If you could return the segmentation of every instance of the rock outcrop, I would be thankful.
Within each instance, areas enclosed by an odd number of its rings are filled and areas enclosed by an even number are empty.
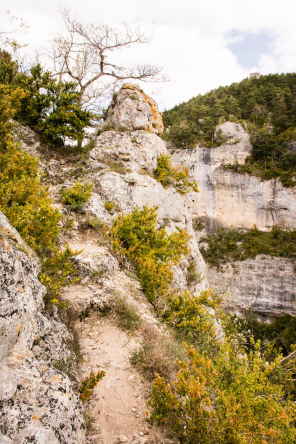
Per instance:
[[[36,277],[41,267],[37,258],[2,213],[0,213],[0,284],[1,292],[0,302],[1,306],[0,329],[1,340],[0,344],[0,443],[24,444],[29,442],[75,444],[84,442],[84,423],[81,403],[73,390],[73,383],[65,373],[58,370],[59,364],[67,364],[75,380],[75,359],[68,346],[71,336],[65,327],[56,316],[47,317],[41,313],[43,306],[43,298],[46,290]]]
[[[90,153],[91,168],[97,167],[100,171],[95,171],[89,176],[95,184],[95,188],[98,192],[94,191],[84,210],[93,216],[98,217],[106,221],[111,221],[111,216],[105,208],[105,202],[114,202],[114,214],[122,212],[127,213],[131,212],[137,207],[141,209],[145,206],[151,207],[158,206],[158,220],[160,226],[165,226],[168,234],[177,229],[186,229],[191,236],[190,241],[191,256],[175,269],[175,282],[178,287],[185,288],[187,284],[187,267],[190,261],[194,262],[199,278],[191,288],[195,291],[199,291],[207,286],[205,271],[205,264],[201,255],[193,232],[191,215],[187,207],[186,198],[178,193],[174,187],[164,188],[153,176],[153,171],[157,164],[157,157],[161,154],[167,154],[167,149],[164,142],[157,135],[147,132],[133,131],[129,134],[124,132],[116,133],[111,130],[103,133],[98,137],[95,148]]]
[[[106,123],[110,123],[116,130],[120,130],[124,128],[128,130],[140,130],[149,131],[161,135],[163,131],[163,125],[162,118],[158,110],[158,107],[155,101],[141,90],[138,85],[126,84],[125,83],[116,96],[115,94],[112,101],[108,109],[106,117]]]
[[[254,176],[242,175],[223,168],[223,165],[237,163],[242,164],[251,153],[252,148],[248,134],[241,126],[232,122],[226,122],[219,126],[215,136],[222,140],[226,140],[224,144],[216,148],[197,147],[193,150],[177,150],[173,156],[174,161],[188,166],[197,181],[200,193],[188,196],[188,205],[192,214],[205,220],[211,228],[217,226],[244,228],[250,228],[255,225],[261,230],[269,230],[274,224],[286,228],[295,228],[296,202],[296,188],[284,188],[278,179],[263,181]]]
[[[224,266],[220,271],[213,268],[209,269],[207,275],[209,280],[209,284],[212,289],[222,295],[226,295],[224,299],[225,308],[230,312],[240,315],[246,310],[252,310],[263,320],[280,316],[285,314],[296,315],[296,274],[294,270],[294,265],[291,260],[283,258],[259,255],[254,259],[248,259],[241,262],[235,262],[234,267],[230,264]]]
[[[277,225],[283,228],[295,229],[296,199],[296,190],[292,188],[284,188],[278,179],[263,181],[256,177],[247,175],[241,175],[222,167],[227,164],[243,164],[247,156],[251,154],[252,148],[248,134],[241,125],[231,122],[226,122],[216,128],[215,139],[223,144],[215,148],[197,147],[193,150],[176,150],[172,157],[175,162],[189,167],[198,184],[200,193],[187,195],[187,204],[191,215],[202,219],[210,231],[218,227],[241,228],[250,229],[255,225],[261,230],[270,230],[273,225]],[[234,268],[230,265],[218,271],[212,268],[208,268],[207,275],[210,287],[221,294],[225,294],[225,305],[229,311],[240,313],[250,308],[263,317],[271,317],[278,316],[288,313],[294,315],[295,311],[296,294],[295,289],[296,277],[292,262],[286,259],[257,256],[256,259],[235,263]]]

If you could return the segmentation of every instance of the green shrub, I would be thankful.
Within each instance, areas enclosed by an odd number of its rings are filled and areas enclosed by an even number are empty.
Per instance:
[[[105,201],[105,208],[111,215],[113,212],[114,206],[115,206],[114,202],[111,202]]]
[[[145,207],[140,212],[137,207],[132,213],[125,216],[121,214],[114,219],[113,224],[109,231],[109,237],[114,250],[119,254],[124,255],[135,264],[136,270],[143,288],[148,298],[152,302],[168,290],[173,278],[172,266],[178,263],[179,260],[189,252],[188,247],[188,234],[183,230],[176,231],[170,235],[167,235],[165,228],[157,229],[157,215],[156,208],[151,208]]]
[[[15,116],[17,120],[27,125],[40,134],[45,141],[51,143],[52,148],[57,148],[64,145],[67,141],[77,141],[78,146],[80,146],[85,136],[85,128],[91,125],[91,120],[94,116],[90,111],[82,109],[81,102],[81,95],[77,90],[77,85],[72,82],[57,81],[49,71],[44,71],[40,64],[32,66],[29,73],[21,72],[17,62],[13,61],[9,53],[0,50],[0,83],[8,87],[17,93],[22,87],[23,94]]]
[[[296,342],[295,336],[296,326],[296,317],[288,314],[283,315],[267,323],[258,321],[256,314],[250,310],[244,312],[244,319],[240,321],[241,329],[246,337],[250,336],[255,338],[255,340],[260,340],[264,348],[267,343],[273,343],[273,352],[282,352],[285,356],[292,352],[294,345]]]
[[[173,167],[170,160],[169,156],[161,155],[157,160],[157,167],[154,171],[154,175],[157,180],[165,187],[169,185],[173,185],[181,195],[191,191],[199,192],[198,191],[197,185],[194,179],[190,179],[189,174],[189,169],[184,167]]]
[[[296,258],[296,230],[283,230],[275,225],[270,232],[259,231],[255,225],[251,230],[245,231],[234,229],[228,229],[222,228],[218,229],[216,233],[201,238],[200,242],[208,244],[206,249],[203,245],[200,250],[204,258],[210,265],[218,267],[225,263],[235,261],[241,261],[250,258],[254,258],[259,254],[267,254],[265,255],[284,257],[294,259]]]
[[[72,210],[77,210],[81,209],[84,203],[90,198],[93,187],[93,184],[84,184],[80,182],[76,182],[74,186],[70,188],[61,190],[61,199],[63,204],[69,205]]]
[[[67,140],[77,141],[80,145],[85,135],[84,128],[91,125],[92,113],[81,108],[81,97],[76,88],[76,84],[72,82],[57,81],[49,71],[44,71],[40,64],[38,64],[32,67],[29,74],[20,73],[18,77],[18,83],[26,93],[26,97],[22,100],[21,107],[16,117],[20,121],[26,124],[36,131],[40,133],[45,140],[51,143],[53,148],[64,145]]]
[[[40,253],[55,247],[59,233],[59,229],[58,224],[61,218],[59,211],[51,207],[51,202],[44,187],[40,183],[40,178],[38,168],[38,160],[29,155],[24,151],[19,151],[16,146],[12,145],[4,151],[0,150],[0,209],[8,218],[11,223],[19,232],[29,246]]]
[[[54,362],[53,366],[58,370],[68,375],[70,379],[74,380],[75,378],[75,370],[76,362],[73,356],[69,356],[66,360],[56,361]]]
[[[25,92],[20,88],[12,88],[11,86],[2,84],[0,82],[0,147],[2,152],[6,147],[8,143],[10,147],[13,143],[13,138],[11,132],[13,125],[12,120],[20,106],[21,101],[25,95]]]
[[[149,404],[152,408],[150,420],[163,424],[168,424],[176,433],[181,442],[188,443],[219,443],[223,444],[236,443],[240,444],[273,442],[278,443],[290,443],[296,440],[295,416],[295,407],[291,395],[293,391],[293,371],[295,371],[295,363],[288,368],[281,365],[281,355],[272,362],[266,364],[265,357],[260,354],[260,343],[254,345],[254,349],[249,355],[229,341],[225,341],[213,360],[208,358],[206,354],[200,353],[192,347],[187,347],[187,360],[179,363],[179,370],[176,380],[167,384],[163,377],[157,376],[153,384],[151,397]]]
[[[42,268],[39,274],[39,279],[42,284],[46,286],[47,292],[45,299],[46,302],[50,302],[56,305],[60,308],[64,308],[68,305],[66,302],[61,300],[61,291],[63,287],[73,284],[79,281],[80,277],[77,269],[73,262],[73,258],[78,255],[81,251],[72,251],[67,244],[66,248],[61,251],[55,250],[53,256],[45,258],[42,263]]]
[[[194,230],[197,231],[202,231],[205,227],[205,225],[200,218],[196,217],[192,219],[192,225]]]
[[[161,314],[163,320],[174,328],[177,332],[178,336],[195,345],[201,350],[208,346],[211,343],[215,342],[216,335],[215,320],[213,314],[209,313],[209,307],[218,311],[220,306],[221,298],[210,290],[204,290],[198,295],[192,293],[186,290],[174,292],[167,294],[164,300],[163,310],[159,304],[158,309]]]

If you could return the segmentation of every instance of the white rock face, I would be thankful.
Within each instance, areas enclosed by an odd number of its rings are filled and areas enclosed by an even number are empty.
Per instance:
[[[115,129],[119,130],[123,127],[129,130],[143,130],[152,132],[158,134],[162,134],[163,130],[163,125],[162,118],[158,110],[158,107],[155,101],[141,90],[138,85],[125,84],[113,99],[107,111],[106,121],[112,124]]]
[[[34,254],[11,226],[5,216],[0,212],[0,310],[1,314],[0,321],[1,344],[0,351],[0,408],[1,412],[0,427],[2,434],[0,443],[24,444],[29,442],[40,443],[54,443],[75,444],[84,442],[84,426],[81,403],[73,391],[72,384],[68,377],[55,368],[54,364],[59,361],[65,361],[72,356],[66,343],[71,337],[65,326],[55,317],[48,318],[40,313],[43,306],[43,297],[46,291],[37,278],[40,265]]]
[[[251,229],[255,225],[261,230],[269,230],[274,224],[284,228],[296,228],[296,189],[283,187],[279,180],[262,181],[257,177],[239,174],[224,169],[222,165],[237,163],[242,164],[250,154],[252,149],[248,134],[240,125],[230,122],[226,122],[217,128],[215,136],[218,140],[227,140],[225,144],[216,148],[202,148],[198,146],[193,150],[177,150],[172,157],[175,162],[189,167],[197,182],[200,193],[191,193],[188,197],[187,204],[192,215],[203,218],[211,229],[219,226]],[[207,275],[210,287],[221,294],[225,294],[225,305],[231,312],[241,313],[247,308],[251,308],[260,315],[267,317],[279,316],[287,313],[295,315],[296,287],[296,277],[291,261],[281,258],[257,256],[257,258],[235,263],[235,269],[230,265],[219,271],[213,268],[208,268]]]
[[[155,134],[142,131],[125,132],[109,131],[104,131],[99,137],[96,142],[96,146],[90,153],[89,159],[90,163],[97,162],[110,164],[113,162],[117,162],[121,161],[130,171],[138,171],[142,169],[146,169],[152,171],[157,167],[157,158],[161,155],[167,153],[167,150],[164,142]]]
[[[158,206],[158,220],[160,226],[166,226],[168,235],[177,229],[186,229],[191,236],[190,241],[191,255],[189,259],[195,262],[200,278],[193,286],[191,290],[198,291],[207,288],[207,282],[205,274],[205,264],[201,255],[193,232],[191,216],[187,206],[186,196],[182,196],[172,187],[166,189],[157,181],[153,177],[153,171],[157,165],[157,156],[168,154],[165,144],[156,134],[140,131],[133,131],[133,133],[108,131],[100,135],[95,146],[89,155],[90,165],[98,161],[101,166],[99,172],[94,171],[91,177],[95,184],[95,188],[100,190],[99,194],[95,194],[84,207],[87,212],[110,223],[112,217],[107,213],[103,205],[105,201],[114,203],[115,213],[131,213],[137,206],[140,210],[145,206],[151,207]],[[187,284],[185,263],[183,267],[176,267],[175,274],[175,284],[181,288],[185,288]],[[121,160],[126,170],[124,174],[112,171],[112,165]]]
[[[250,259],[240,262],[235,262],[235,269],[230,265],[224,266],[222,271],[211,268],[208,273],[210,287],[221,294],[226,294],[224,302],[225,307],[231,312],[240,314],[246,309],[251,309],[255,312],[263,317],[273,317],[285,314],[296,315],[296,296],[295,292],[296,284],[296,275],[293,269],[294,265],[289,259],[259,255],[254,259]]]
[[[189,167],[197,182],[200,192],[197,194],[193,193],[189,196],[188,203],[191,212],[194,216],[207,218],[212,226],[218,225],[227,227],[250,228],[255,225],[261,230],[268,230],[274,225],[279,225],[286,228],[295,228],[296,202],[296,188],[284,188],[278,179],[262,181],[257,177],[239,174],[223,168],[224,164],[243,163],[251,152],[251,146],[248,135],[240,125],[231,122],[227,122],[220,126],[222,134],[229,139],[226,144],[215,148],[201,148],[197,146],[194,150],[179,150],[172,156],[175,162],[183,164]]]

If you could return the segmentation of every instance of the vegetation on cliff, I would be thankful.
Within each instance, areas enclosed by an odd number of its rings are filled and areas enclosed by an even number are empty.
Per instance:
[[[154,171],[154,176],[165,188],[169,185],[173,185],[177,190],[181,194],[185,194],[191,190],[197,192],[198,192],[198,188],[196,183],[194,179],[189,175],[189,169],[185,167],[173,167],[171,163],[170,156],[163,155],[158,157],[157,162],[157,167]]]
[[[49,71],[45,71],[40,64],[33,65],[28,73],[22,72],[17,62],[13,60],[10,54],[6,51],[0,50],[0,83],[4,86],[10,88],[11,92],[16,91],[21,91],[22,95],[15,113],[15,119],[22,123],[27,125],[39,134],[43,140],[50,144],[56,149],[64,145],[66,141],[81,143],[85,136],[85,128],[91,124],[92,112],[82,109],[80,102],[80,93],[76,91],[76,84],[72,82],[57,81]]]
[[[239,83],[235,83],[227,87],[221,87],[204,95],[200,95],[163,113],[165,129],[164,138],[173,142],[177,146],[183,148],[192,148],[198,143],[209,147],[213,147],[215,126],[227,120],[242,122],[248,128],[253,146],[253,153],[248,159],[245,166],[234,166],[235,170],[239,172],[258,175],[264,179],[279,177],[284,186],[294,186],[295,182],[292,177],[296,175],[296,154],[289,142],[296,140],[296,73],[289,74],[273,74],[251,79],[245,79]]]
[[[186,237],[176,232],[174,242],[171,236],[166,235],[164,229],[158,230],[156,226],[156,209],[145,208],[141,211],[137,210],[126,216],[120,216],[114,220],[113,226],[109,231],[109,237],[117,254],[123,254],[134,263],[143,288],[163,322],[175,330],[187,351],[187,359],[178,361],[179,369],[175,379],[171,380],[156,374],[152,387],[151,397],[149,403],[151,410],[149,420],[168,425],[182,442],[192,443],[266,443],[272,441],[279,443],[289,443],[296,439],[294,393],[293,375],[296,369],[294,360],[285,361],[278,348],[266,341],[262,347],[260,340],[256,342],[248,332],[241,330],[220,311],[220,315],[225,325],[225,338],[218,337],[216,316],[219,311],[220,299],[209,290],[203,291],[198,295],[174,288],[172,284],[172,268],[188,250]],[[141,359],[148,361],[144,351],[136,355],[136,363],[141,366]],[[143,362],[143,366],[147,368],[147,362]]]
[[[8,85],[0,85],[0,125],[1,129],[0,146],[0,209],[8,218],[30,247],[41,252],[54,247],[57,241],[59,233],[58,223],[61,217],[58,211],[53,208],[47,194],[45,187],[41,185],[37,160],[24,151],[20,151],[14,140],[11,132],[12,126],[11,120],[15,115],[20,106],[21,101],[24,96],[24,92],[19,87],[13,88]]]
[[[254,259],[256,255],[263,254],[271,256],[283,257],[292,259],[296,259],[296,230],[284,230],[274,225],[269,233],[261,231],[255,226],[250,230],[241,230],[233,228],[229,229],[225,228],[219,228],[215,233],[211,233],[205,236],[200,239],[200,250],[206,262],[218,268],[223,264],[235,261],[241,261],[250,258]]]

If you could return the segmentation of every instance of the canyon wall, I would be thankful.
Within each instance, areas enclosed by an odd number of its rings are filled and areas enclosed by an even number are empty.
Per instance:
[[[190,168],[191,173],[197,181],[200,193],[188,195],[188,205],[193,216],[204,218],[210,227],[222,226],[226,227],[249,228],[255,225],[261,230],[268,230],[274,225],[278,225],[284,228],[294,228],[296,224],[295,220],[296,210],[296,188],[284,188],[278,178],[263,182],[259,177],[239,174],[223,168],[224,165],[237,163],[242,165],[246,158],[250,155],[252,147],[247,132],[238,124],[231,122],[227,122],[220,126],[222,133],[227,139],[226,143],[215,148],[197,147],[193,150],[176,150],[172,157],[176,163],[185,165]]]
[[[283,187],[278,179],[262,181],[258,177],[239,174],[224,168],[224,165],[237,163],[241,165],[250,154],[252,149],[248,134],[241,125],[231,122],[227,122],[219,126],[216,133],[224,138],[224,144],[215,148],[197,147],[192,150],[176,150],[171,157],[176,163],[187,166],[198,183],[199,193],[191,193],[187,195],[187,206],[193,217],[198,217],[205,223],[207,232],[211,232],[219,227],[251,229],[255,224],[261,231],[269,231],[274,224],[286,229],[296,229],[296,189]],[[283,258],[264,257],[260,255],[255,258],[240,262],[235,262],[234,267],[229,265],[220,270],[208,267],[207,276],[210,287],[221,294],[225,294],[225,306],[229,311],[239,313],[250,308],[263,318],[277,316],[288,313],[295,316],[296,296],[296,277],[293,261]],[[201,238],[198,233],[197,239]]]

